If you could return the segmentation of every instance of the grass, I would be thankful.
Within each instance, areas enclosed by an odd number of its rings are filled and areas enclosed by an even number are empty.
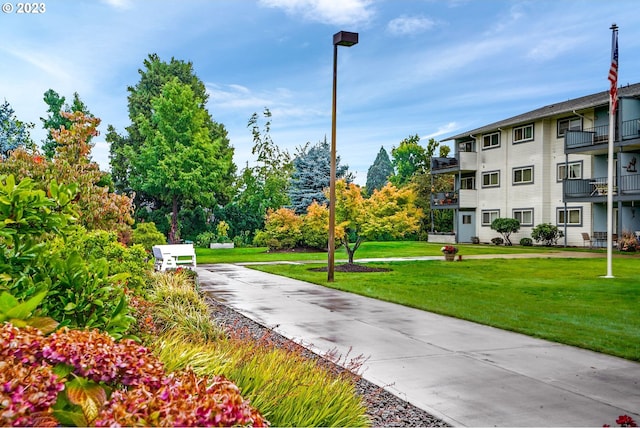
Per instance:
[[[306,252],[302,251],[280,252],[268,252],[266,248],[239,248],[214,250],[201,248],[196,249],[197,260],[198,264],[249,262],[296,261],[327,261],[327,252]],[[355,254],[356,260],[364,258],[399,257],[434,256],[441,255],[440,249],[443,244],[435,244],[422,241],[393,241],[389,242],[364,242]],[[558,251],[557,248],[513,246],[509,247],[490,245],[459,245],[463,255],[548,252]],[[347,253],[341,249],[336,252],[336,260],[347,259]],[[584,251],[581,249],[571,249],[575,251]]]
[[[605,259],[560,259],[554,258],[465,260],[461,262],[425,261],[370,263],[372,267],[390,268],[392,272],[378,273],[336,273],[334,283],[326,282],[326,273],[309,271],[317,265],[260,265],[257,269],[412,307],[523,333],[528,335],[640,361],[640,282],[638,278],[639,257],[620,257],[613,260],[614,279],[601,278],[606,272]],[[460,253],[467,255],[484,249],[464,246]]]

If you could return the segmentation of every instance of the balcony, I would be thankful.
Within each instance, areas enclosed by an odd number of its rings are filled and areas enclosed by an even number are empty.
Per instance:
[[[609,139],[609,125],[602,125],[596,127],[578,131],[574,130],[568,130],[565,134],[565,153],[589,153],[593,154],[604,153],[607,151]],[[636,118],[621,122],[615,142],[615,147],[624,147],[629,148],[640,147],[640,119]]]
[[[459,152],[453,157],[433,157],[431,161],[431,170],[433,174],[455,173],[460,172],[472,172],[477,170],[477,152]]]
[[[432,194],[431,203],[431,209],[442,209],[475,208],[477,207],[477,190],[473,189],[461,189],[461,190],[449,192],[441,192]]]
[[[563,183],[563,190],[565,201],[581,202],[605,202],[608,190],[607,177],[598,177],[596,178],[573,180],[565,180]],[[621,201],[640,200],[640,174],[624,175],[619,177],[614,184],[614,191],[613,193],[615,200]]]

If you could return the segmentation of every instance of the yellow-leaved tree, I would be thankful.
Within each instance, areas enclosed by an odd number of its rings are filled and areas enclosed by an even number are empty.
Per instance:
[[[336,225],[345,231],[341,240],[348,255],[349,263],[353,263],[355,253],[361,244],[366,240],[381,236],[397,239],[416,232],[419,228],[420,222],[424,212],[415,205],[416,196],[414,191],[409,187],[400,189],[389,183],[379,190],[374,191],[370,198],[364,198],[361,188],[353,183],[347,183],[343,180],[338,180],[336,184]]]

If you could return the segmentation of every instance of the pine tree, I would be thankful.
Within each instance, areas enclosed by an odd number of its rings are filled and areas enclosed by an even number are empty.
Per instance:
[[[298,152],[293,161],[294,171],[290,182],[289,195],[292,209],[299,215],[306,213],[307,207],[311,205],[315,199],[319,204],[329,204],[323,191],[330,186],[330,159],[331,154],[329,145],[326,138],[312,147],[308,142],[305,146],[298,148]],[[336,159],[336,179],[346,178],[349,183],[353,178],[349,172],[347,165],[341,166],[339,155]]]
[[[26,123],[19,121],[15,116],[14,111],[6,100],[0,107],[0,159],[6,159],[11,151],[19,147],[30,149],[34,147],[33,141],[31,139],[29,131],[34,125],[30,123]]]
[[[385,186],[389,180],[389,178],[394,172],[393,166],[386,150],[382,146],[374,162],[368,170],[367,175],[366,188],[368,193],[372,194],[374,190],[378,190]]]

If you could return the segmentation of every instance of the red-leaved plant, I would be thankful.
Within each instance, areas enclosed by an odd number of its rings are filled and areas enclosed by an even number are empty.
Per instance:
[[[621,427],[637,427],[637,425],[633,418],[627,415],[620,415],[616,421],[617,424]],[[610,427],[610,425],[604,423],[603,427]]]
[[[190,372],[167,374],[162,363],[146,348],[131,340],[116,341],[109,336],[96,330],[70,330],[65,328],[47,337],[33,327],[17,328],[9,323],[0,324],[0,426],[50,426],[67,425],[86,426],[92,424],[115,426],[139,425],[148,426],[164,425],[181,426],[244,425],[269,426],[268,422],[240,396],[238,387],[224,378],[201,378]]]

